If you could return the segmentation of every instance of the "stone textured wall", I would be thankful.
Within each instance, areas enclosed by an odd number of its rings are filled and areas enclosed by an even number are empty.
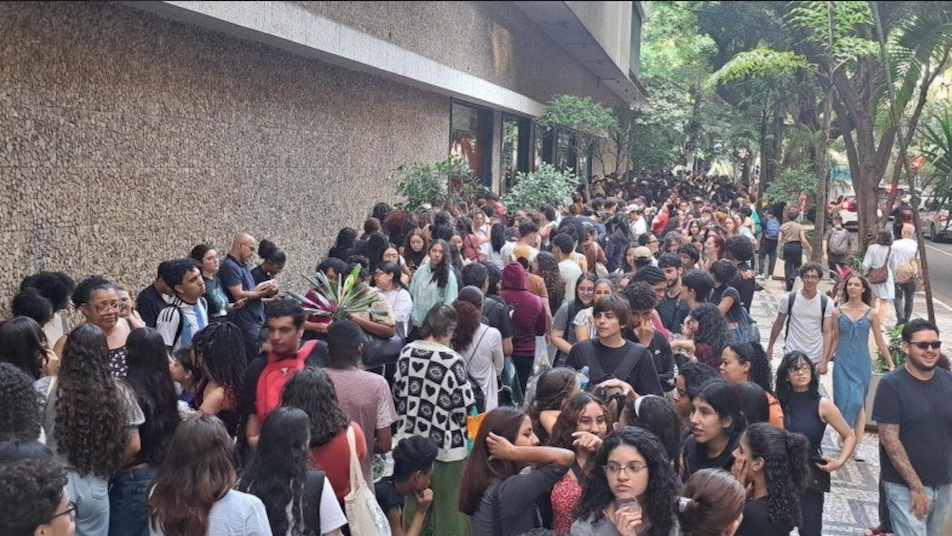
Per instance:
[[[194,244],[206,241],[226,250],[235,232],[245,231],[271,239],[288,252],[289,262],[281,279],[287,286],[300,287],[300,273],[311,271],[342,225],[359,226],[376,200],[394,200],[387,172],[400,162],[441,159],[447,151],[449,103],[447,98],[147,14],[123,5],[96,3],[0,3],[0,246],[7,268],[0,273],[0,294],[4,310],[21,276],[43,269],[66,271],[78,279],[98,272],[136,290],[149,282],[160,259],[185,256]]]
[[[597,80],[595,76],[551,39],[520,10],[509,2],[350,2],[316,1],[296,3],[315,13],[348,25],[449,66],[518,92],[544,103],[557,93],[569,93],[580,96],[589,96],[602,103],[620,104],[620,99]]]

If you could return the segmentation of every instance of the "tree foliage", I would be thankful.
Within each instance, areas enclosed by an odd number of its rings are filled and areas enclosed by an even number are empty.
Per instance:
[[[411,212],[416,212],[422,209],[424,204],[435,206],[466,203],[471,204],[477,197],[485,192],[485,188],[473,173],[466,159],[456,156],[450,156],[445,160],[434,163],[415,162],[401,165],[392,170],[390,179],[396,186],[396,192],[405,199],[397,204],[398,208]]]
[[[565,204],[565,199],[575,191],[579,183],[578,178],[569,171],[561,171],[551,164],[543,163],[534,171],[527,173],[518,173],[513,187],[503,196],[502,201],[510,210],[524,209],[529,210],[536,210],[544,204]]]

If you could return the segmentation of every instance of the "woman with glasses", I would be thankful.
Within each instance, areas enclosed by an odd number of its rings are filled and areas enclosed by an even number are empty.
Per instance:
[[[552,529],[566,534],[570,531],[573,521],[572,513],[581,496],[581,485],[592,469],[592,461],[606,436],[611,425],[608,408],[591,394],[583,392],[573,396],[565,402],[552,429],[549,446],[575,451],[575,462],[562,479],[553,486],[551,495]]]
[[[577,520],[570,531],[573,536],[637,536],[669,536],[676,525],[677,500],[680,484],[661,443],[654,435],[644,429],[629,427],[614,432],[607,437],[593,462],[594,468],[582,485],[582,497],[573,513]]]
[[[0,465],[0,534],[15,535],[72,536],[75,532],[75,522],[77,507],[72,501],[67,489],[67,474],[62,464],[52,459],[24,459]]]
[[[555,312],[550,333],[551,342],[558,352],[555,361],[556,366],[562,364],[567,357],[572,347],[577,341],[573,320],[582,310],[592,307],[594,303],[594,290],[597,277],[594,273],[586,273],[579,277],[575,289],[574,299],[560,306]]]
[[[125,343],[134,326],[127,320],[121,320],[119,316],[120,306],[117,286],[111,282],[100,277],[93,276],[82,281],[77,285],[71,299],[74,305],[84,316],[85,324],[96,326],[106,335],[109,351],[108,366],[113,376],[119,379],[124,379],[127,373]],[[54,353],[61,357],[67,336],[63,335],[55,344]]]
[[[793,351],[785,355],[777,371],[776,393],[784,412],[784,422],[787,430],[800,433],[808,438],[811,471],[834,472],[845,464],[854,450],[856,439],[853,431],[833,402],[819,394],[818,386],[819,380],[812,362],[803,352]],[[822,532],[822,515],[825,489],[814,488],[803,491],[800,501],[803,511],[803,523],[800,527],[800,535],[805,536],[819,536]],[[843,445],[838,457],[834,459],[822,455],[821,444],[827,425],[831,425],[839,436]]]
[[[473,536],[515,536],[540,527],[542,523],[536,503],[538,499],[551,490],[556,483],[561,480],[575,461],[575,455],[571,450],[542,446],[532,430],[532,424],[528,416],[520,409],[511,407],[499,407],[486,414],[474,443],[472,453],[463,475],[458,505],[459,511],[469,516],[469,524]]]
[[[595,282],[593,297],[591,302],[592,306],[581,310],[572,320],[573,325],[577,342],[588,340],[596,336],[597,332],[593,312],[595,303],[600,299],[615,293],[615,287],[613,282],[609,279],[599,279]]]
[[[393,386],[393,392],[398,415],[396,441],[413,436],[429,437],[437,441],[439,450],[432,477],[433,494],[440,499],[431,507],[425,530],[425,534],[468,534],[468,523],[456,507],[460,490],[460,481],[467,459],[466,418],[475,407],[475,398],[468,380],[465,361],[450,345],[459,319],[454,308],[436,303],[423,319],[420,329],[421,338],[404,346],[396,365]],[[404,515],[412,519],[416,508],[415,500],[410,498]]]
[[[854,433],[857,442],[854,451],[854,460],[864,461],[858,451],[865,429],[865,416],[864,405],[872,374],[872,361],[869,349],[869,339],[871,334],[880,353],[884,358],[890,371],[895,367],[881,329],[882,319],[879,312],[872,307],[872,288],[864,277],[855,274],[848,277],[844,283],[847,301],[833,312],[832,342],[828,353],[817,367],[817,373],[822,375],[827,373],[829,362],[835,360],[833,371],[833,401]]]

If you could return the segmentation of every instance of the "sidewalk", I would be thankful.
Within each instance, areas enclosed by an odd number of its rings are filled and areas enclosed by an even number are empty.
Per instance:
[[[879,470],[877,437],[875,433],[866,433],[860,448],[861,456],[865,458],[865,462],[850,461],[833,475],[831,493],[827,494],[824,509],[823,535],[860,535],[865,529],[878,524],[878,493],[877,489]],[[757,280],[765,287],[763,291],[755,292],[750,314],[760,326],[762,340],[765,347],[769,339],[771,327],[776,315],[777,303],[786,292],[782,280]],[[829,426],[823,442],[823,452],[834,457],[839,450],[835,440],[836,435]],[[771,365],[775,372],[783,356],[782,333],[776,345]],[[832,394],[831,374],[821,376],[821,392],[828,396]],[[833,286],[828,279],[820,283],[819,291],[825,292]],[[895,323],[894,313],[890,312],[888,326]],[[916,314],[924,315],[924,305],[922,313],[916,307]]]

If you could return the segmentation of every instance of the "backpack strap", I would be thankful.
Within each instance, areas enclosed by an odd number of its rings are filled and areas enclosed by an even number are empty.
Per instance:
[[[310,470],[307,473],[303,496],[303,514],[306,533],[316,535],[322,535],[320,510],[322,495],[326,480],[324,471]]]
[[[798,291],[792,291],[787,294],[788,303],[787,310],[786,326],[785,331],[785,342],[789,335],[790,324],[791,320],[791,315],[793,307]],[[823,305],[821,302],[821,306]]]
[[[582,354],[583,364],[589,366],[589,376],[590,380],[600,379],[607,375],[598,360],[594,348],[594,339],[590,339],[579,343],[579,347]],[[590,381],[588,386],[593,386],[596,381]]]
[[[645,353],[648,353],[648,349],[638,344],[635,344],[622,361],[611,374],[617,379],[626,382],[629,375]],[[638,351],[640,347],[642,351]]]
[[[179,340],[184,328],[184,316],[178,306],[170,303],[164,306],[156,317],[157,318],[162,317],[162,312],[167,309],[171,309],[178,319],[176,330],[172,343],[173,347]],[[130,322],[130,328],[132,327]]]

